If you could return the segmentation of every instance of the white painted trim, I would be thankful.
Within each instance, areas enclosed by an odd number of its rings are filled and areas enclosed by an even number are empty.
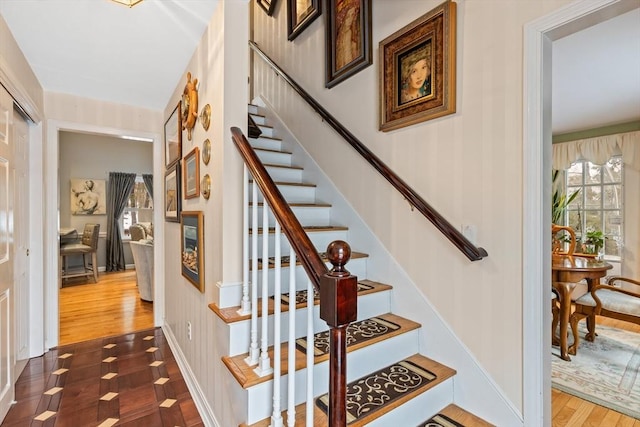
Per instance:
[[[11,96],[16,102],[21,110],[28,116],[31,121],[37,124],[41,123],[43,115],[43,112],[39,109],[37,104],[31,97],[25,89],[20,80],[14,74],[10,66],[2,55],[0,55],[0,83],[4,86]]]
[[[224,308],[229,307],[240,306],[242,298],[243,286],[243,282],[225,282],[225,283],[218,281],[216,284],[214,299],[219,308]]]
[[[523,340],[523,398],[524,426],[551,425],[550,368],[551,341],[549,300],[550,276],[544,272],[550,271],[550,214],[540,215],[550,211],[551,179],[551,57],[553,40],[580,30],[601,20],[633,8],[633,0],[582,0],[572,3],[526,25],[524,29],[523,130]]]
[[[164,173],[159,165],[163,165],[162,154],[163,144],[159,143],[162,139],[160,134],[144,132],[134,132],[127,130],[50,119],[47,123],[47,136],[44,146],[44,198],[45,202],[44,235],[44,278],[45,290],[44,294],[45,328],[44,341],[45,351],[58,345],[59,341],[59,316],[58,257],[59,238],[58,234],[59,208],[58,158],[59,154],[59,131],[86,132],[118,137],[124,134],[141,137],[150,138],[155,141],[153,150],[154,166],[154,197],[161,197],[160,177],[164,177]],[[160,266],[164,265],[162,258],[162,251],[154,251],[154,273],[156,282],[154,288],[154,326],[162,326],[164,310],[164,278]],[[162,209],[155,209],[153,218],[158,225],[164,222]],[[156,227],[159,231],[154,239],[158,247],[163,247],[163,238],[162,227]]]
[[[213,411],[207,401],[204,393],[200,387],[197,379],[188,362],[169,325],[165,323],[162,327],[165,337],[171,349],[187,387],[196,406],[204,424],[209,427],[221,427],[215,416]]]

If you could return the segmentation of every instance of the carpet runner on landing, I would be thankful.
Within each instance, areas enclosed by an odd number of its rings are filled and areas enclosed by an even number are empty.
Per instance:
[[[367,319],[350,324],[347,328],[347,335],[346,342],[347,346],[366,341],[379,337],[399,329],[400,325],[378,317]],[[329,353],[330,348],[329,335],[329,331],[325,331],[314,334],[314,356],[319,356]],[[306,353],[307,345],[307,339],[304,337],[296,340],[296,347],[301,351]]]
[[[404,360],[377,371],[347,385],[347,424],[352,423],[374,412],[382,410],[385,406],[416,392],[438,378],[436,374],[408,360]],[[326,413],[328,412],[328,393],[316,398],[316,405]]]

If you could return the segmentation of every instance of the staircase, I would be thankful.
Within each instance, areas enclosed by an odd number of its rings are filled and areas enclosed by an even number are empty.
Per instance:
[[[296,284],[306,284],[308,280],[299,264],[290,265],[288,242],[282,238],[281,274],[275,271],[276,259],[270,249],[268,261],[262,257],[251,267],[259,269],[259,283],[268,283],[267,300],[257,299],[260,317],[268,311],[267,329],[272,332],[275,324],[281,325],[283,342],[274,342],[274,333],[268,335],[268,354],[271,365],[279,363],[282,380],[274,380],[273,374],[248,364],[251,341],[251,318],[240,306],[228,307],[209,306],[226,325],[229,340],[229,354],[222,359],[234,379],[229,391],[241,407],[243,426],[293,425],[304,425],[311,417],[315,426],[328,426],[326,411],[329,373],[327,324],[319,318],[317,295],[309,299],[309,287],[301,288],[297,285],[295,295],[288,294],[288,281],[295,279]],[[346,268],[358,278],[358,319],[347,328],[348,363],[347,368],[347,421],[349,426],[488,426],[492,425],[453,404],[455,370],[419,353],[419,324],[390,312],[392,286],[377,282],[367,274],[368,255],[353,248],[353,252]],[[293,142],[280,140],[264,115],[266,108],[250,105],[248,113],[263,133],[258,137],[249,139],[250,143],[325,262],[324,252],[328,244],[336,240],[349,241],[349,228],[336,217],[331,205],[317,199],[317,186],[306,181],[305,170],[299,167],[300,151]],[[272,315],[276,305],[273,285],[276,274],[283,283],[278,301],[282,311],[281,319],[275,320]],[[275,238],[275,222],[270,215],[267,230],[264,226],[257,231],[261,238],[268,232],[268,247],[273,249]],[[287,356],[293,347],[286,343],[290,324],[295,332],[295,359],[288,363]],[[312,390],[305,391],[304,386],[310,382],[306,366],[310,361],[314,365]],[[262,217],[264,204],[260,196],[255,204],[250,202],[250,209]],[[303,321],[313,315],[313,340],[307,340],[307,327]],[[288,396],[287,381],[292,374],[297,385],[293,396]],[[279,420],[280,401],[295,409],[295,414],[284,410]],[[289,323],[289,314],[295,305],[295,323]],[[280,360],[273,361],[278,346]],[[282,392],[273,396],[274,385]],[[249,247],[249,254],[261,253]],[[255,184],[250,180],[249,189]]]

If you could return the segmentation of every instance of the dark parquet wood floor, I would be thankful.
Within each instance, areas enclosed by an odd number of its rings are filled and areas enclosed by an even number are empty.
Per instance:
[[[59,347],[29,361],[16,385],[16,402],[1,425],[8,427],[42,426],[47,427],[82,427],[137,426],[144,427],[167,426],[204,426],[160,327],[109,338],[102,338]]]

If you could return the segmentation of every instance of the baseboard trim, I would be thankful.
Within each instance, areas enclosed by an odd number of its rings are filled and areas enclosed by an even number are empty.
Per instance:
[[[205,426],[210,427],[221,427],[206,399],[203,392],[180,347],[170,327],[166,323],[161,327],[169,345],[190,393]]]

